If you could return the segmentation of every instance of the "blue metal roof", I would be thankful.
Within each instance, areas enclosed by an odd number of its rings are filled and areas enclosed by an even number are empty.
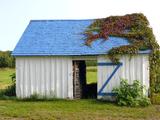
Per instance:
[[[85,45],[84,46],[85,41],[85,37],[83,34],[84,30],[94,21],[92,20],[32,20],[29,24],[12,53],[12,55],[17,56],[33,56],[54,55],[94,55],[107,54],[108,51],[114,47],[118,47],[123,45],[127,45],[129,44],[127,40],[128,39],[117,37],[110,37],[106,40],[102,39],[94,41],[90,47]],[[148,51],[143,51],[145,52],[140,52],[143,53],[148,53]]]

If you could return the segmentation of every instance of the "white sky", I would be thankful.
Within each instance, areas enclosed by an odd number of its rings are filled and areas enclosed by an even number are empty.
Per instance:
[[[145,14],[147,17],[153,30],[157,40],[158,40],[159,45],[160,43],[160,5],[159,0],[0,0],[0,50],[13,50],[16,44],[17,43],[28,24],[31,19],[84,19],[99,18],[106,17],[112,15],[123,15],[137,12],[141,12]]]

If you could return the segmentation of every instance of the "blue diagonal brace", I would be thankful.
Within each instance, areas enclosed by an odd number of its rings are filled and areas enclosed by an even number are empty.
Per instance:
[[[102,96],[106,95],[109,96],[113,96],[116,94],[114,93],[104,93],[102,92],[103,90],[107,85],[116,72],[120,67],[121,65],[122,67],[122,63],[117,63],[119,64],[113,63],[98,63],[98,66],[115,66],[116,64],[116,67],[112,73],[105,82],[102,86],[98,92],[98,95]]]

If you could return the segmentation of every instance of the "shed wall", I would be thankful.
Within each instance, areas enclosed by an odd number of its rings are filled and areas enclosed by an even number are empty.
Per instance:
[[[17,97],[23,98],[28,97],[36,93],[40,95],[45,96],[63,98],[73,98],[73,91],[72,66],[72,62],[71,58],[67,57],[16,57],[16,91]]]
[[[134,80],[139,80],[142,84],[146,86],[147,92],[144,93],[147,94],[148,94],[149,82],[149,56],[144,54],[143,55],[139,55],[133,56],[131,57],[126,55],[121,57],[120,60],[120,61],[122,64],[122,65],[117,71],[106,86],[103,91],[104,92],[111,93],[113,88],[118,87],[120,83],[120,79],[123,78],[123,79],[127,79],[130,84],[133,83]],[[116,66],[98,66],[98,92],[107,79],[112,73]],[[107,63],[105,62],[111,63],[111,61],[107,58],[103,56],[99,56],[98,59],[98,63]],[[98,96],[98,98],[102,98],[102,96]]]

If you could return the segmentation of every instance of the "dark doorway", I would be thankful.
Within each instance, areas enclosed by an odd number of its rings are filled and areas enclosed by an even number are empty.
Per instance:
[[[86,84],[87,88],[86,91],[87,89],[87,94],[86,98],[97,98],[97,61],[95,60],[89,60],[87,61],[86,62]]]
[[[75,99],[88,98],[96,98],[97,96],[97,76],[96,78],[97,74],[96,65],[97,65],[96,61],[88,61],[80,60],[76,60],[74,61],[73,62],[73,95]]]

